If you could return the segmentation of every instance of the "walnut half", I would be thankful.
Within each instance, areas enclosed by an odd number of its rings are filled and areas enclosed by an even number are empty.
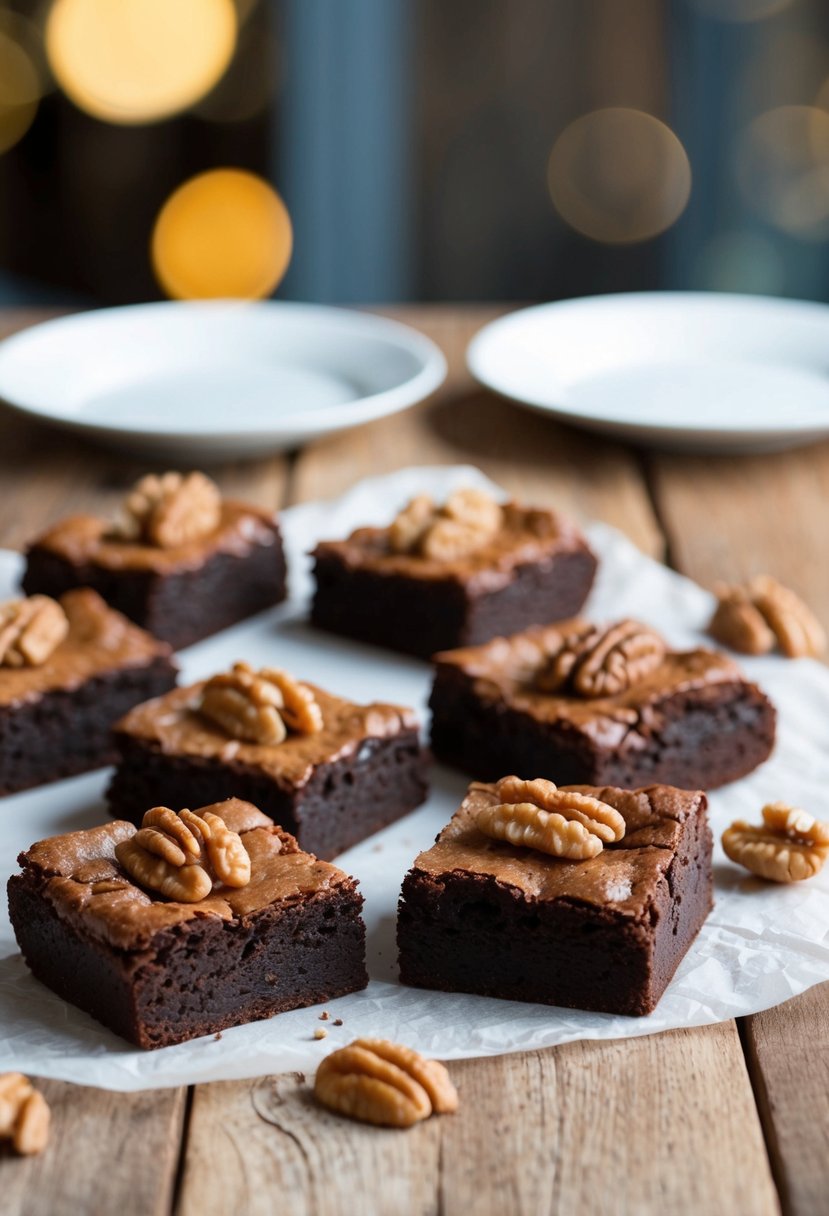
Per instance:
[[[658,667],[666,654],[666,645],[662,638],[650,628],[633,620],[626,619],[603,628],[584,625],[565,635],[558,650],[551,654],[536,676],[536,687],[543,691],[568,693],[587,698],[595,698],[618,695],[638,683]]]
[[[65,638],[69,630],[69,623],[63,608],[57,601],[47,596],[37,594],[30,597],[8,601],[0,605],[0,666],[13,667],[33,667],[42,665]]]
[[[198,814],[186,809],[178,813],[166,807],[154,807],[144,815],[141,828],[134,835],[115,846],[116,860],[139,885],[178,902],[199,902],[211,893],[215,881],[237,889],[250,883],[251,871],[250,858],[239,834],[230,830],[220,816],[208,810]]]
[[[435,1113],[452,1113],[458,1108],[458,1095],[445,1067],[437,1061],[426,1059],[410,1048],[386,1040],[358,1039],[349,1045],[333,1052],[321,1063],[316,1075],[314,1093],[319,1102],[333,1111],[367,1123],[398,1128],[409,1127]]]
[[[221,494],[215,483],[202,472],[189,473],[169,472],[162,475],[147,475],[137,482],[127,496],[110,534],[117,539],[139,541],[164,549],[174,548],[203,538],[217,529],[221,519]]]
[[[39,1153],[45,1148],[48,1140],[50,1121],[50,1109],[42,1094],[34,1088],[27,1078],[19,1073],[0,1074],[0,1139],[10,1140],[15,1151],[21,1155],[31,1155]]]
[[[432,560],[446,562],[463,558],[483,546],[497,532],[503,521],[503,511],[500,505],[483,491],[471,488],[456,490],[439,508],[428,495],[417,495],[396,517],[389,528],[389,545],[393,552],[415,553]]]
[[[768,653],[777,645],[785,656],[791,658],[821,655],[826,647],[826,635],[819,621],[800,597],[771,576],[760,575],[744,586],[720,584],[716,587],[718,604],[707,630],[714,639],[740,653],[755,655]]]
[[[592,796],[577,791],[561,790],[552,782],[544,779],[524,780],[511,776],[500,779],[495,785],[494,794],[503,801],[481,809],[476,816],[476,825],[483,834],[516,846],[528,848],[567,860],[577,861],[592,858],[602,851],[604,844],[619,841],[624,837],[626,826],[623,816],[613,807]]]
[[[322,711],[311,689],[280,669],[264,668],[257,672],[247,663],[237,662],[230,671],[213,676],[204,686],[198,706],[199,712],[218,725],[233,738],[262,745],[275,745],[284,741],[289,730],[301,734],[314,734],[323,728]]]
[[[742,820],[735,821],[723,834],[722,842],[725,853],[730,859],[758,876],[774,882],[787,883],[805,880],[820,872],[829,854],[829,824],[818,820],[804,811],[781,802],[776,802],[763,807],[763,826],[752,825]]]

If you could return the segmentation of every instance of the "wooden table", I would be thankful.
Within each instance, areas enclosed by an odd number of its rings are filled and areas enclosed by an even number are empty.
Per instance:
[[[617,1042],[578,1043],[544,1051],[450,1065],[462,1099],[458,1115],[429,1121],[405,1133],[377,1130],[333,1118],[321,1125],[301,1078],[294,1075],[125,1095],[51,1082],[42,1084],[53,1109],[53,1139],[42,1159],[0,1161],[1,1209],[10,1216],[178,1213],[184,1216],[410,1214],[607,1214],[822,1213],[829,1211],[829,988],[827,984],[768,1012],[741,1021]],[[519,497],[560,507],[580,520],[603,519],[625,531],[640,547],[703,583],[768,571],[794,585],[829,621],[829,563],[825,560],[826,503],[829,498],[829,443],[782,455],[716,459],[639,452],[522,412],[475,387],[463,367],[466,343],[495,308],[410,308],[396,313],[436,339],[449,357],[449,379],[434,399],[409,412],[285,456],[211,470],[225,489],[274,508],[339,493],[360,477],[412,464],[473,462]],[[0,544],[18,547],[37,530],[71,509],[111,510],[144,465],[3,416],[0,420]],[[42,318],[42,314],[0,313],[0,335]]]

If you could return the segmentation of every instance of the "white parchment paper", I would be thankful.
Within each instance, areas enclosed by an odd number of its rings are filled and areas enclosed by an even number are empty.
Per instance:
[[[829,869],[809,883],[776,888],[747,876],[726,860],[717,842],[714,865],[716,906],[654,1014],[637,1019],[403,988],[396,980],[394,921],[401,880],[418,851],[428,846],[455,809],[467,783],[462,777],[437,767],[426,806],[342,856],[337,863],[359,878],[365,898],[370,984],[366,991],[328,1003],[327,1039],[314,1040],[320,1008],[296,1011],[153,1053],[137,1051],[31,979],[18,953],[4,909],[0,930],[0,1068],[121,1090],[244,1077],[285,1070],[312,1071],[325,1053],[359,1035],[378,1035],[402,1041],[434,1057],[451,1058],[505,1053],[581,1039],[620,1038],[719,1021],[769,1008],[829,977]],[[338,501],[303,505],[282,515],[292,577],[291,603],[189,649],[181,655],[184,682],[203,677],[239,658],[280,665],[355,700],[383,699],[416,706],[424,715],[431,677],[428,664],[312,631],[304,622],[310,584],[306,554],[318,538],[341,536],[362,523],[383,523],[417,491],[442,496],[460,484],[490,485],[476,469],[418,468],[361,483]],[[826,819],[829,814],[829,672],[813,661],[772,658],[745,660],[744,669],[766,689],[781,713],[774,756],[750,777],[711,796],[715,838],[735,816],[757,817],[763,802],[783,797]],[[587,610],[598,621],[628,614],[653,624],[676,646],[699,644],[713,602],[707,592],[642,555],[625,537],[608,527],[596,524],[589,532],[603,565]],[[15,871],[17,854],[39,838],[105,821],[103,794],[109,773],[99,772],[0,800],[0,878]],[[0,552],[0,599],[15,591],[21,565],[18,555]]]

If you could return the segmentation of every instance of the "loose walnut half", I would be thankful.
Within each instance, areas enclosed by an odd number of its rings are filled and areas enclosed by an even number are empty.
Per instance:
[[[201,713],[217,724],[233,738],[263,745],[275,745],[284,741],[289,730],[304,734],[316,733],[324,727],[322,711],[311,689],[283,670],[266,668],[257,672],[247,663],[237,662],[229,672],[216,674],[204,686],[198,708]]]
[[[26,1077],[19,1073],[0,1074],[0,1139],[11,1140],[14,1150],[20,1155],[31,1155],[39,1153],[45,1148],[48,1140],[50,1121],[50,1109],[42,1094],[33,1087]]]
[[[820,872],[829,854],[829,823],[819,821],[804,811],[781,802],[776,802],[763,807],[763,826],[752,825],[740,820],[735,822],[723,833],[722,844],[727,856],[753,873],[770,881],[785,883],[805,880]]]
[[[202,472],[185,473],[169,472],[160,476],[148,475],[139,480],[127,496],[121,511],[112,528],[111,535],[121,539],[139,541],[165,549],[173,548],[201,539],[216,530],[221,520],[221,494],[215,483]]]
[[[583,627],[564,636],[560,649],[552,655],[536,677],[536,687],[547,692],[570,692],[586,698],[597,698],[616,695],[639,683],[662,663],[666,650],[664,640],[650,628],[635,621],[627,619],[603,628]]]
[[[69,623],[61,604],[46,595],[33,595],[27,598],[13,600],[0,604],[0,667],[41,666],[68,634]]]
[[[319,1065],[314,1090],[317,1100],[333,1111],[370,1124],[400,1128],[408,1127],[434,1113],[452,1113],[458,1108],[458,1096],[445,1067],[436,1061],[426,1059],[410,1048],[384,1040],[358,1039],[351,1044],[332,1053]]]
[[[177,814],[168,807],[156,807],[146,812],[140,829],[131,837],[115,845],[116,860],[138,884],[178,902],[198,902],[211,893],[215,881],[237,888],[248,885],[251,875],[250,858],[238,833],[231,831],[220,816],[207,810],[201,815],[186,809]]]
[[[424,557],[437,561],[452,561],[466,556],[482,546],[496,533],[503,520],[503,509],[485,492],[472,488],[456,490],[439,509],[428,495],[417,496],[398,514],[389,529],[389,543],[393,552],[418,552]]]
[[[487,836],[521,847],[529,848],[568,860],[584,860],[594,857],[602,851],[604,844],[621,840],[625,832],[625,820],[616,809],[594,797],[575,791],[561,790],[545,778],[526,781],[513,776],[503,778],[495,784],[494,792],[503,802],[480,809],[476,816],[477,828]],[[487,788],[473,785],[472,789]]]
[[[795,593],[772,577],[764,575],[755,577],[745,586],[720,584],[715,588],[718,604],[707,630],[715,640],[738,652],[753,655],[768,653],[777,645],[785,656],[791,658],[821,655],[826,647],[826,635],[820,623],[808,607]]]

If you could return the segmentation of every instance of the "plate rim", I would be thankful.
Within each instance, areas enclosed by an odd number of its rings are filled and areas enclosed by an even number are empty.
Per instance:
[[[765,426],[755,425],[750,429],[709,424],[693,426],[665,421],[641,422],[594,414],[587,415],[565,405],[553,405],[513,391],[485,366],[486,349],[492,341],[493,333],[519,326],[529,316],[577,307],[587,309],[634,302],[656,304],[663,302],[720,307],[724,310],[736,303],[761,309],[778,309],[792,313],[810,314],[813,318],[825,321],[827,328],[827,348],[829,352],[829,304],[819,301],[746,293],[665,290],[661,291],[621,291],[544,302],[513,310],[485,324],[471,339],[466,349],[466,367],[476,382],[507,400],[546,416],[588,429],[612,432],[617,435],[650,436],[666,440],[708,440],[730,445],[763,440],[809,438],[829,434],[829,414],[825,423],[806,419]]]
[[[356,306],[352,308],[297,301],[270,300],[254,301],[220,299],[191,301],[160,301],[78,310],[37,322],[0,340],[0,404],[5,409],[47,425],[108,439],[121,438],[161,445],[195,440],[209,447],[222,443],[285,443],[298,435],[326,435],[397,413],[424,399],[442,385],[448,373],[447,357],[432,338],[404,322]],[[179,313],[183,310],[211,312],[253,310],[272,313],[278,324],[278,316],[291,313],[311,319],[320,317],[359,334],[367,330],[415,356],[421,365],[414,375],[394,386],[335,406],[324,406],[307,415],[296,413],[282,415],[278,427],[273,424],[250,431],[229,430],[204,432],[192,428],[161,430],[59,416],[33,401],[8,395],[4,381],[6,359],[20,358],[20,347],[37,345],[57,327],[94,325],[100,318],[124,317],[128,313],[173,311]]]

